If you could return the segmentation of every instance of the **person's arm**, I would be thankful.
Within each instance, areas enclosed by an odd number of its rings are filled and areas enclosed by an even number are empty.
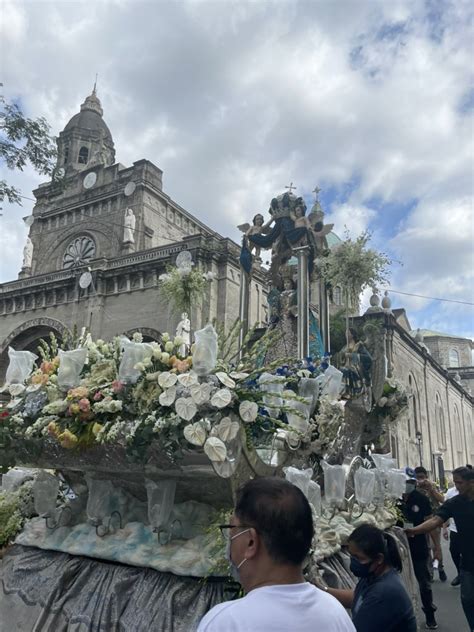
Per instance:
[[[417,535],[429,533],[431,531],[442,525],[444,521],[440,516],[433,516],[421,524],[416,527],[404,529],[408,537],[413,537]]]
[[[352,608],[353,601],[354,597],[354,591],[349,589],[338,589],[327,587],[325,589],[328,593],[334,597],[346,608]]]
[[[326,592],[334,597],[346,608],[351,608],[353,603],[354,595],[354,591],[349,589],[338,589],[332,588],[328,586],[322,581],[320,577],[316,577],[313,581],[314,585],[318,588]]]

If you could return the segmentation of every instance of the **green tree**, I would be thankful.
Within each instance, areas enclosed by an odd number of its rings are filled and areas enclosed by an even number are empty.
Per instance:
[[[354,240],[349,237],[347,231],[343,242],[329,251],[328,255],[318,260],[318,267],[323,278],[330,287],[340,286],[343,292],[346,320],[346,333],[349,326],[349,309],[357,311],[361,292],[368,287],[376,287],[387,283],[390,272],[389,267],[392,261],[387,255],[368,247],[371,236],[370,231],[364,231]]]
[[[50,134],[50,126],[43,117],[32,119],[25,117],[18,104],[8,101],[0,94],[0,162],[6,164],[8,169],[22,171],[28,163],[41,175],[51,175],[53,171],[57,154],[55,140]],[[5,198],[11,203],[21,204],[21,191],[2,179],[0,183],[0,202],[3,202]]]

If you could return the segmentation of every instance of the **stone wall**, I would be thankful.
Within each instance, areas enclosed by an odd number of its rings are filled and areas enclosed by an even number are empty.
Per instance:
[[[110,339],[115,335],[140,329],[158,333],[167,331],[173,334],[181,315],[173,313],[170,306],[160,295],[159,277],[182,249],[189,250],[197,267],[204,272],[212,271],[216,277],[209,284],[202,306],[192,306],[190,317],[193,331],[215,318],[229,328],[239,314],[239,298],[240,276],[238,259],[239,249],[232,241],[221,238],[198,235],[169,246],[164,246],[107,260],[103,259],[90,262],[93,282],[87,289],[81,289],[77,281],[85,268],[59,271],[7,283],[0,286],[0,383],[8,365],[7,346],[35,351],[39,340],[51,331],[59,336],[66,330],[89,328],[94,338]],[[265,280],[262,272],[257,271],[254,275],[251,298],[252,310],[252,325],[256,323],[258,313],[262,316],[266,302]]]
[[[409,407],[396,426],[390,428],[390,446],[395,449],[400,467],[420,465],[420,449],[422,465],[437,475],[435,468],[435,462],[438,456],[442,457],[445,469],[450,471],[469,462],[474,462],[474,451],[473,398],[447,371],[390,316],[384,316],[388,337],[388,355],[393,367],[393,376],[405,386],[409,394]]]

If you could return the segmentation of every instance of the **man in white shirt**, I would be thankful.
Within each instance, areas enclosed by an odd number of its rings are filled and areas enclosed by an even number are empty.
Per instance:
[[[201,621],[196,632],[355,632],[355,628],[344,608],[335,598],[305,581],[302,571],[304,562],[309,552],[314,531],[310,506],[304,494],[295,486],[282,478],[256,478],[245,484],[238,492],[234,513],[228,525],[221,525],[221,529],[227,539],[227,553],[233,576],[239,580],[246,594],[243,598],[219,604],[210,610]]]
[[[448,525],[443,525],[443,537],[447,540],[449,536],[449,547],[451,556],[457,570],[457,575],[451,582],[451,586],[458,586],[460,583],[459,573],[460,567],[460,560],[461,554],[459,548],[458,535],[456,525],[453,519],[449,519]],[[459,493],[456,487],[454,486],[449,488],[445,494],[445,500],[448,500]]]

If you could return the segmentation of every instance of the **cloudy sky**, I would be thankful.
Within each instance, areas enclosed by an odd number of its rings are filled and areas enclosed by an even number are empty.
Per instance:
[[[1,78],[6,98],[18,100],[28,116],[46,116],[55,135],[78,110],[99,72],[98,91],[117,151],[117,160],[127,165],[143,157],[150,160],[164,170],[164,190],[180,204],[223,235],[239,240],[236,225],[267,209],[271,198],[292,181],[311,206],[315,184],[322,188],[321,201],[337,233],[356,235],[368,228],[373,232],[372,245],[394,257],[392,289],[404,292],[473,303],[474,240],[473,191],[474,32],[472,3],[463,0],[391,1],[324,0],[300,1],[163,1],[117,0],[89,2],[1,0]],[[393,306],[406,306],[412,326],[474,336],[473,306],[393,295]],[[1,258],[0,283],[17,277],[26,230],[21,219],[31,211],[33,203],[25,198],[23,208],[4,206],[0,237]],[[30,171],[6,176],[28,196],[42,178]]]

